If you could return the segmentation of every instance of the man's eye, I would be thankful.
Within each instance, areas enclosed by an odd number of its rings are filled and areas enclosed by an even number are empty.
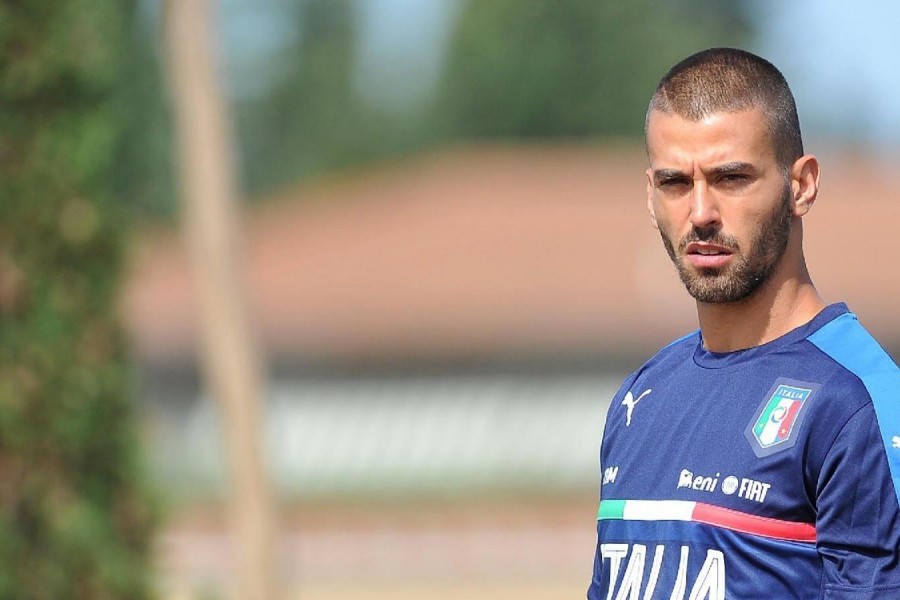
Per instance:
[[[671,179],[666,179],[662,180],[658,183],[658,187],[665,189],[673,189],[682,186],[686,186],[687,182],[683,179],[673,178]]]
[[[745,183],[749,181],[749,177],[744,174],[726,174],[720,177],[720,182],[727,184],[741,184]]]

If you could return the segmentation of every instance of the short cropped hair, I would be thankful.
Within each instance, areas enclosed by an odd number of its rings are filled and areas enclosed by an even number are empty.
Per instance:
[[[676,64],[661,80],[650,102],[644,129],[653,111],[676,115],[692,121],[698,121],[718,112],[735,112],[757,108],[763,112],[777,161],[783,169],[789,170],[794,161],[804,154],[799,121],[794,97],[783,74],[768,61],[750,52],[733,48],[712,48],[695,54]]]

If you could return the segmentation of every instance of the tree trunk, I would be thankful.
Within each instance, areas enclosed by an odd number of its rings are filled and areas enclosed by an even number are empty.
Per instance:
[[[230,509],[236,553],[236,597],[242,600],[270,600],[275,597],[272,550],[274,521],[261,443],[262,369],[251,335],[239,278],[237,242],[237,187],[234,175],[233,145],[225,101],[216,78],[213,18],[209,0],[170,0],[166,6],[166,44],[180,157],[183,226],[191,257],[201,318],[202,338],[202,361],[205,378],[220,407],[226,443],[230,484]]]

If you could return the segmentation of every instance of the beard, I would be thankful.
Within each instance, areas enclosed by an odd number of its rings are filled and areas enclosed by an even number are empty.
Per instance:
[[[792,222],[792,211],[789,186],[785,186],[780,201],[772,212],[759,226],[749,244],[749,251],[744,253],[735,237],[722,233],[719,227],[695,228],[679,242],[677,253],[671,239],[660,228],[660,233],[665,248],[689,294],[697,301],[707,303],[734,303],[750,297],[772,274],[785,252]],[[725,247],[733,252],[733,262],[724,268],[706,268],[694,269],[683,261],[684,252],[689,243],[705,242]]]

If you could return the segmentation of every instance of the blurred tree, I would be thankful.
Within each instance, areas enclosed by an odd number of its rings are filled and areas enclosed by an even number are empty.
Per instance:
[[[627,3],[614,0],[560,0],[550,3],[533,0],[466,1],[452,45],[441,91],[436,102],[435,119],[446,138],[519,138],[580,137],[604,135],[640,136],[648,99],[662,74],[676,61],[703,47],[740,44],[747,29],[732,2],[635,0]]]
[[[155,14],[146,12],[137,17],[130,26],[123,50],[123,66],[128,76],[122,81],[122,98],[128,109],[123,116],[123,130],[116,148],[116,168],[111,175],[116,195],[121,199],[136,218],[156,218],[172,216],[177,208],[174,173],[172,120],[166,101],[159,49],[159,32]]]
[[[133,6],[122,0],[33,1],[0,3],[0,221],[0,599],[139,599],[150,597],[148,557],[153,518],[140,477],[124,344],[114,306],[127,221],[120,199],[110,192],[125,108],[119,95]]]
[[[749,27],[736,1],[691,0],[618,2],[614,0],[561,0],[551,3],[534,0],[464,0],[442,79],[429,105],[405,114],[385,114],[368,105],[357,89],[359,4],[350,0],[296,0],[292,17],[300,25],[296,41],[271,63],[284,77],[267,93],[239,104],[237,113],[246,187],[252,194],[279,187],[306,176],[457,139],[641,136],[645,106],[657,80],[670,65],[697,49],[720,44],[738,45],[748,38]],[[416,48],[409,48],[409,60],[414,61]]]
[[[372,105],[360,89],[360,70],[368,62],[360,60],[359,34],[365,0],[267,0],[265,11],[294,26],[280,26],[278,30],[245,28],[258,38],[263,32],[278,37],[265,61],[255,57],[252,68],[268,70],[267,77],[249,77],[247,63],[234,55],[230,61],[243,67],[230,73],[241,82],[251,78],[256,85],[233,85],[245,92],[233,96],[243,187],[251,198],[310,176],[459,139],[640,136],[646,102],[657,80],[672,63],[697,49],[718,44],[739,45],[750,39],[749,21],[737,0],[636,0],[627,3],[610,0],[561,0],[551,3],[534,0],[440,0],[463,3],[459,14],[438,88],[414,110],[394,113]],[[134,36],[133,84],[130,99],[141,119],[130,127],[118,181],[128,200],[144,214],[170,214],[175,207],[170,154],[171,128],[160,90],[152,10]],[[249,55],[260,51],[248,38],[236,37],[224,51]],[[238,13],[247,6],[227,2],[222,10]],[[410,46],[407,60],[415,64],[417,48]]]
[[[296,20],[298,32],[294,44],[290,44],[272,60],[272,69],[282,74],[277,83],[264,94],[237,102],[236,111],[244,188],[251,195],[288,185],[302,178],[421,148],[430,141],[433,131],[426,119],[425,111],[388,116],[368,104],[359,91],[357,81],[359,0],[295,0],[282,8],[287,16]]]
[[[281,64],[287,64],[284,77],[266,96],[238,107],[238,123],[246,188],[252,191],[285,184],[305,175],[321,172],[324,168],[341,166],[352,161],[362,141],[359,130],[362,125],[361,108],[354,93],[352,75],[355,52],[355,35],[352,0],[299,0],[292,13],[299,25],[297,41],[280,59]]]

